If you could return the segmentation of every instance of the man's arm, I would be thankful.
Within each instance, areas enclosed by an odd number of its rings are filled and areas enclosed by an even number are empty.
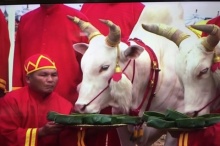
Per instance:
[[[1,100],[0,105],[1,105],[0,109],[1,111],[0,118],[0,133],[1,137],[0,139],[0,143],[6,146],[20,146],[29,145],[36,146],[41,141],[45,141],[45,138],[50,135],[54,135],[58,134],[64,129],[64,125],[56,124],[53,122],[49,122],[44,125],[44,126],[40,127],[36,127],[35,124],[25,122],[25,116],[24,118],[25,113],[22,114],[22,110],[17,106],[17,102],[13,100],[8,100],[6,96]],[[33,120],[35,119],[37,118],[33,118]],[[37,121],[33,121],[33,123],[35,122]]]

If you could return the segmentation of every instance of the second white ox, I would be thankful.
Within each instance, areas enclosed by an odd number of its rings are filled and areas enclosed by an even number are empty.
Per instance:
[[[148,31],[152,32],[156,34],[164,36],[169,39],[176,43],[179,47],[180,53],[176,55],[178,56],[176,67],[176,71],[183,85],[184,89],[184,98],[185,108],[184,112],[189,113],[195,115],[201,115],[216,110],[215,108],[220,106],[218,96],[220,96],[219,83],[219,78],[218,69],[212,71],[211,67],[218,68],[213,66],[218,60],[219,63],[219,56],[214,56],[216,50],[215,50],[219,42],[220,38],[220,30],[218,26],[214,25],[192,25],[193,28],[203,31],[209,34],[207,37],[199,38],[192,37],[188,37],[184,38],[184,33],[179,30],[172,31],[172,35],[165,35],[162,33],[164,29],[157,25],[153,25],[149,26],[147,25],[143,25],[143,28]],[[175,29],[171,27],[166,29],[170,30]],[[197,95],[192,96],[195,92]],[[215,77],[215,82],[213,81]]]
[[[141,41],[136,39],[125,43],[120,41],[120,28],[110,21],[102,20],[101,21],[111,28],[108,36],[104,36],[95,28],[89,23],[83,21],[76,17],[72,17],[68,17],[81,28],[88,36],[89,40],[89,44],[81,43],[74,44],[74,49],[83,54],[81,62],[81,68],[83,72],[83,79],[79,87],[79,96],[75,106],[75,110],[81,113],[98,113],[106,107],[111,106],[113,107],[115,113],[123,113],[142,116],[143,112],[146,110],[151,110],[163,112],[168,108],[171,108],[180,111],[185,111],[183,102],[184,88],[189,92],[184,94],[187,98],[200,97],[206,99],[213,97],[214,83],[211,76],[205,73],[209,72],[204,65],[211,65],[211,56],[206,63],[206,60],[205,56],[202,51],[197,55],[203,54],[201,58],[195,59],[195,56],[178,58],[179,50],[176,44],[165,38],[143,30],[143,32],[137,37],[143,41],[149,48],[142,45]],[[149,127],[145,127],[143,138],[138,141],[138,145],[150,146],[154,142],[163,134],[162,132]],[[118,131],[122,146],[132,146],[135,144],[129,140],[131,134],[125,126],[117,129]],[[173,35],[174,31],[165,28],[162,32],[163,35],[173,36],[172,37],[180,42],[189,36],[182,33],[180,40],[177,34]],[[181,69],[182,64],[176,64],[179,59],[183,65],[190,65],[189,69],[184,72],[179,72],[179,77],[176,73],[176,69]],[[187,78],[193,75],[198,75],[194,78],[199,78],[202,80],[195,82],[193,78]],[[194,89],[188,89],[186,85],[193,85]],[[180,82],[179,78],[183,74],[184,81]],[[188,48],[188,43],[184,45]],[[185,110],[188,112],[195,112],[193,111]],[[199,59],[204,62],[198,62]],[[120,67],[122,71],[120,75]],[[211,55],[209,52],[207,56]]]

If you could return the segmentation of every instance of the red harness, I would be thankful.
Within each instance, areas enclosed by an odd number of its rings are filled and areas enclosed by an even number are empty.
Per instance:
[[[150,108],[151,103],[153,98],[155,95],[155,91],[157,84],[159,73],[160,70],[159,67],[158,61],[156,56],[154,52],[150,47],[145,44],[140,40],[136,38],[132,39],[129,39],[129,41],[133,41],[139,45],[145,48],[146,51],[148,52],[151,62],[150,76],[149,79],[145,92],[144,97],[141,103],[138,107],[137,109],[130,110],[130,115],[134,116],[138,116],[139,112],[147,98],[149,96],[148,102],[146,107],[145,111],[148,111]]]
[[[134,41],[136,43],[141,46],[145,48],[145,49],[148,53],[150,57],[151,61],[151,65],[149,81],[148,82],[144,96],[144,97],[141,103],[138,107],[137,109],[131,110],[130,111],[130,115],[134,116],[138,116],[139,113],[141,108],[149,95],[148,103],[146,109],[147,110],[149,110],[152,100],[155,95],[155,91],[157,84],[159,72],[160,71],[157,58],[154,52],[150,47],[146,45],[140,40],[136,38],[133,39],[129,39],[129,41]],[[95,99],[99,97],[99,95],[103,93],[109,86],[111,79],[112,78],[110,78],[106,87],[91,100],[90,102],[85,105],[84,106],[82,110],[86,108],[86,106],[87,106],[92,103]],[[134,59],[133,66],[133,73],[131,82],[133,83],[134,78],[135,74],[135,61]],[[123,70],[122,72],[124,73],[124,72],[130,63],[131,61],[130,59],[127,64]],[[127,43],[130,44],[129,42]]]

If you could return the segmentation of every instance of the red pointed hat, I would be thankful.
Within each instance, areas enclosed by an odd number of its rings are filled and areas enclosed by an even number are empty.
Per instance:
[[[36,54],[28,58],[25,62],[24,67],[26,74],[29,74],[35,71],[42,69],[50,69],[48,68],[56,69],[55,63],[46,55],[44,54]]]

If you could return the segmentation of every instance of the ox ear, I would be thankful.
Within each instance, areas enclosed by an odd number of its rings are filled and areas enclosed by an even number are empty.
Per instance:
[[[138,45],[131,45],[124,51],[124,55],[126,59],[135,59],[140,56],[140,55],[144,50],[144,48]]]
[[[73,45],[74,50],[82,54],[84,54],[87,49],[88,49],[89,45],[85,43],[77,43]]]

